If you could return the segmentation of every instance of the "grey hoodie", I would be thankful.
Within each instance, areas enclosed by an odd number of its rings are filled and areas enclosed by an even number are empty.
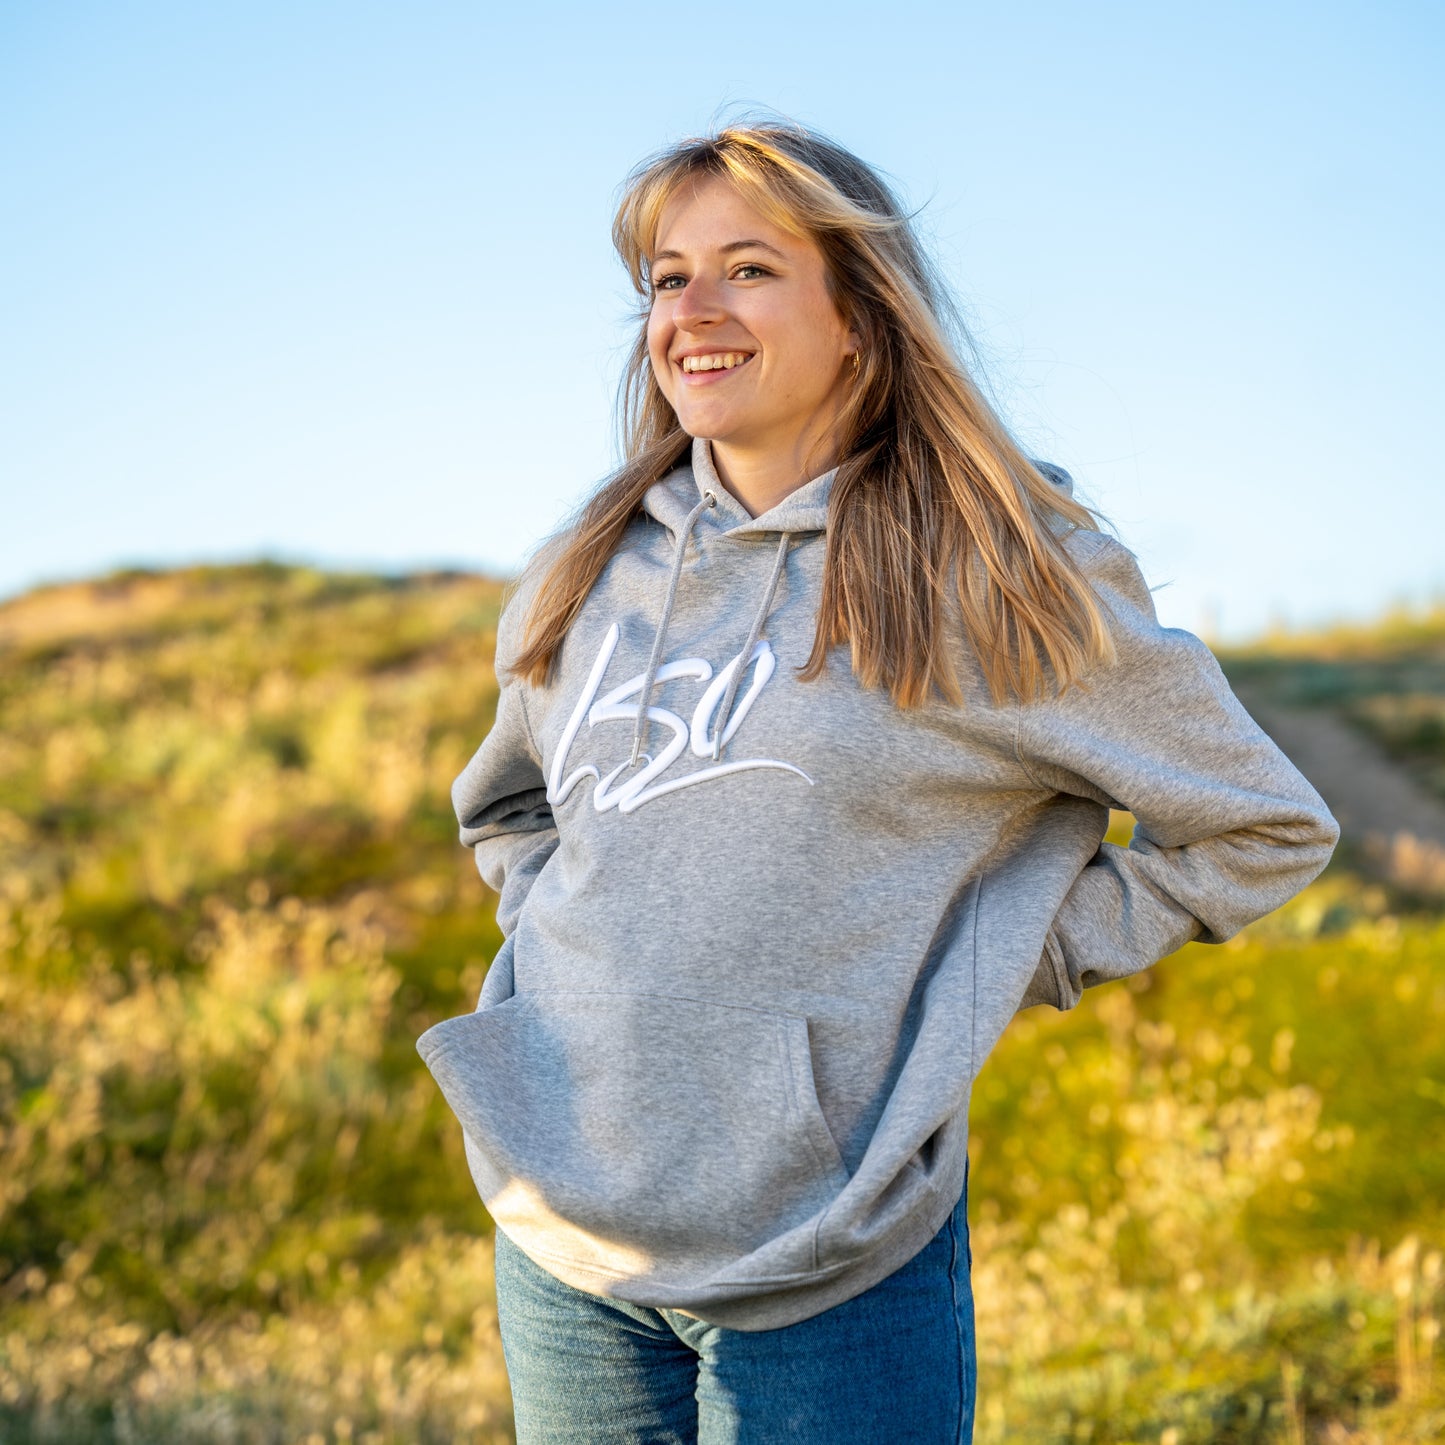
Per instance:
[[[570,629],[546,687],[507,676],[530,591],[524,582],[499,628],[497,722],[453,788],[463,842],[474,847],[505,935],[474,1012],[433,1026],[417,1046],[461,1122],[474,1179],[497,1225],[535,1261],[574,1287],[744,1330],[786,1326],[859,1294],[902,1265],[940,1229],[963,1189],[970,1086],[1010,1018],[1027,1003],[1073,1007],[1085,986],[1142,970],[1191,939],[1219,942],[1298,892],[1327,863],[1338,832],[1320,798],[1236,702],[1210,653],[1193,635],[1161,627],[1132,554],[1100,532],[1075,531],[1067,543],[1111,613],[1117,660],[1059,698],[995,705],[973,658],[960,656],[964,701],[905,710],[854,680],[847,647],[834,648],[821,679],[797,680],[812,643],[824,556],[830,472],[755,519],[721,486],[703,442],[686,465],[658,483]],[[1138,824],[1128,849],[1103,843],[1110,806],[1131,810]]]

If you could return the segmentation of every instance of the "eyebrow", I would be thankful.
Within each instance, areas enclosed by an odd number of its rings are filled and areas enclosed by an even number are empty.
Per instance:
[[[740,239],[726,244],[719,248],[719,253],[725,255],[748,249],[761,249],[784,261],[788,258],[779,249],[760,239]],[[654,254],[651,261],[655,264],[660,261],[672,261],[685,259],[681,253],[673,250],[663,250]]]

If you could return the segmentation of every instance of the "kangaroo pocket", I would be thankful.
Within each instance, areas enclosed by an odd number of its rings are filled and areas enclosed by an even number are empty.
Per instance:
[[[466,1132],[477,1183],[496,1221],[513,1239],[539,1258],[573,1262],[598,1275],[677,1285],[730,1276],[746,1256],[773,1275],[813,1269],[811,1222],[827,1207],[848,1178],[814,1089],[807,1024],[800,1016],[655,994],[543,991],[518,994],[497,1006],[446,1021],[425,1033],[417,1046]]]

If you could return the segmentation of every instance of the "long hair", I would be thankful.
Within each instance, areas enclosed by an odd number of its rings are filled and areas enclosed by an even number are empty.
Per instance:
[[[847,641],[853,671],[864,686],[885,688],[900,707],[920,705],[936,693],[960,700],[954,614],[997,702],[1064,689],[1113,651],[1099,600],[1062,540],[1069,531],[1094,525],[1094,515],[1039,474],[972,381],[949,338],[950,304],[903,211],[879,175],[840,145],[798,126],[738,125],[672,146],[640,165],[628,178],[613,226],[613,240],[641,301],[641,321],[618,396],[625,462],[596,492],[556,548],[531,604],[514,674],[540,684],[596,581],[652,486],[688,456],[691,443],[652,374],[645,329],[651,294],[648,262],[663,211],[683,183],[721,177],[769,221],[819,246],[831,294],[847,326],[861,338],[860,368],[839,418],[836,455],[841,458],[830,495],[824,571],[813,646],[799,676],[810,680],[824,673],[829,648]]]

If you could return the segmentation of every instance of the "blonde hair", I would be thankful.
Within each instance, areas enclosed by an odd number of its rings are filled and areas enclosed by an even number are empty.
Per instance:
[[[833,297],[845,322],[862,339],[860,368],[838,422],[838,471],[830,494],[825,560],[814,642],[800,677],[820,677],[831,646],[848,642],[853,672],[864,686],[886,688],[898,706],[918,706],[937,692],[956,702],[962,696],[947,623],[953,608],[995,700],[1029,699],[1076,682],[1090,665],[1113,656],[1100,602],[1062,540],[1067,531],[1094,525],[1094,515],[1043,477],[1009,434],[963,366],[949,338],[950,306],[899,203],[874,171],[839,145],[799,126],[739,125],[669,147],[642,164],[628,178],[613,226],[613,240],[642,302],[641,327],[630,352],[618,400],[626,462],[591,498],[558,546],[533,599],[514,673],[541,684],[565,635],[651,487],[689,455],[691,443],[653,376],[647,347],[648,261],[663,210],[681,185],[694,178],[722,177],[772,223],[819,246]]]

